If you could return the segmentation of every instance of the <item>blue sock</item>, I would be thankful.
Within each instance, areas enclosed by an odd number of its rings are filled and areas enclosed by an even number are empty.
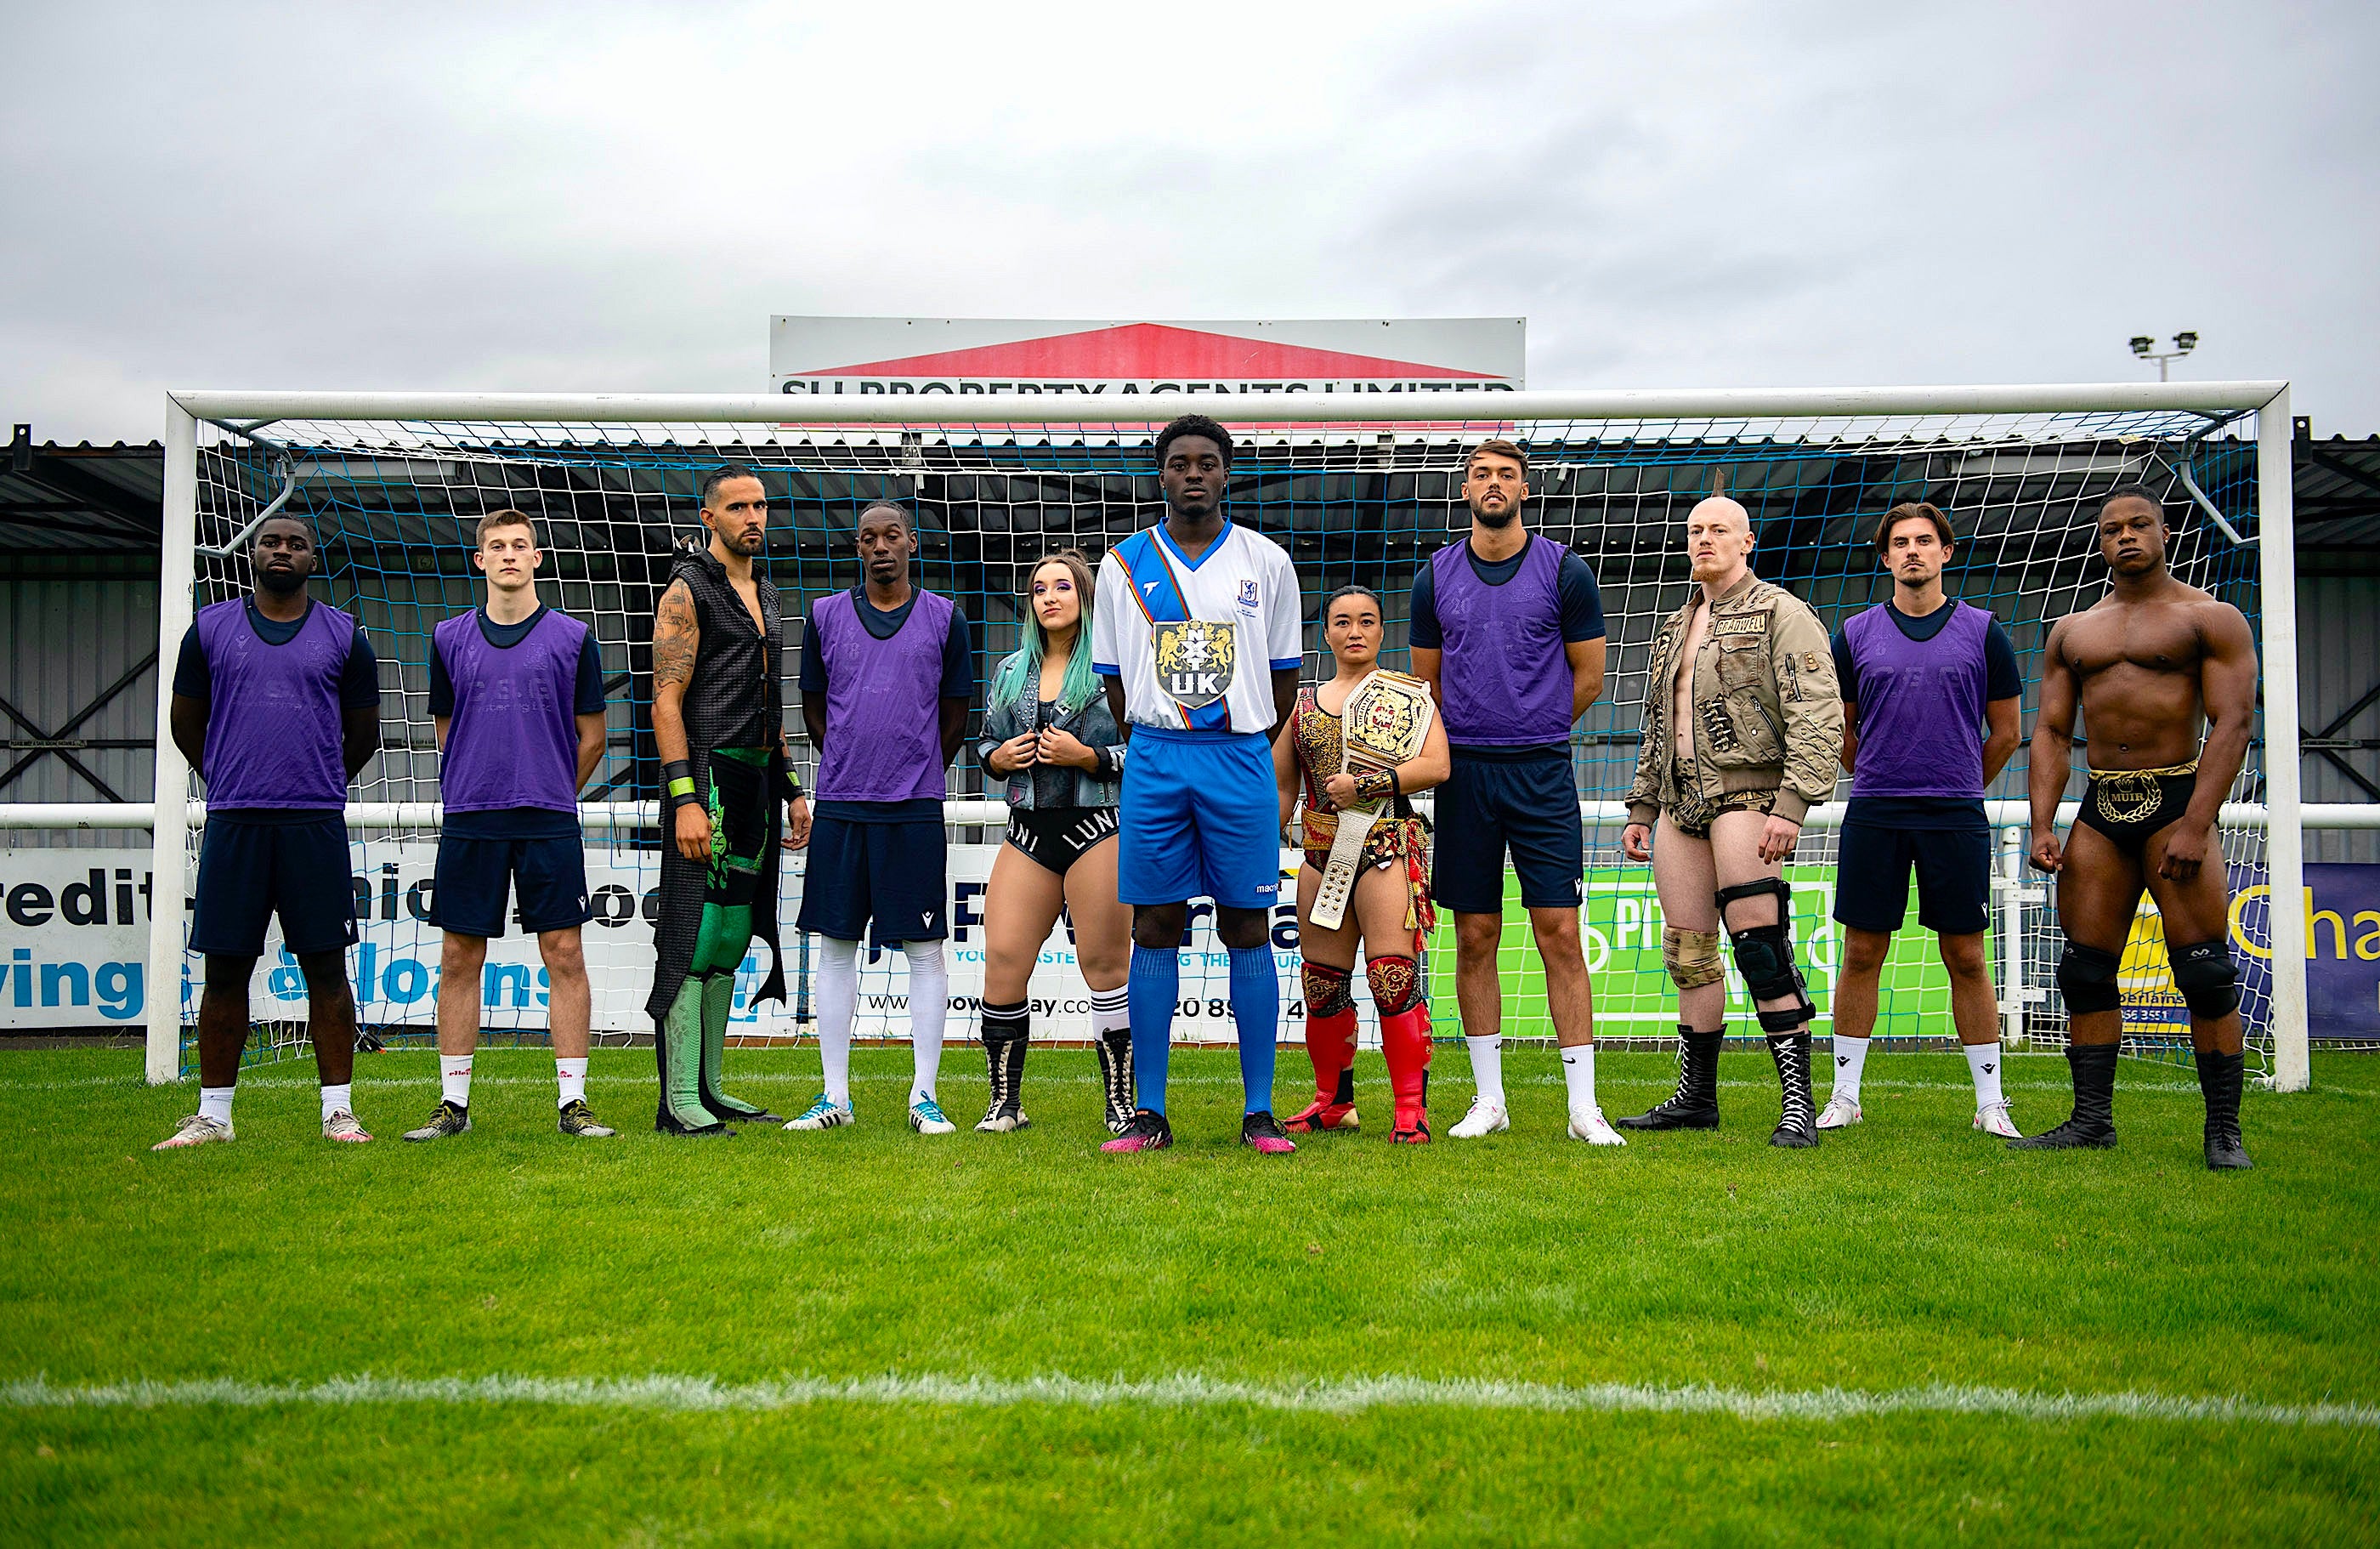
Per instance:
[[[1136,1106],[1162,1116],[1165,1110],[1170,1039],[1179,990],[1178,948],[1152,949],[1135,945],[1132,954],[1127,988]]]
[[[1237,1031],[1246,1113],[1272,1110],[1281,992],[1272,952],[1269,945],[1253,948],[1230,948],[1230,999]]]

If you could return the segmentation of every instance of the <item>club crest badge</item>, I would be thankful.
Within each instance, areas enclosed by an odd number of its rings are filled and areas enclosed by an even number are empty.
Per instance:
[[[1223,699],[1235,676],[1237,662],[1235,628],[1231,624],[1192,620],[1156,623],[1151,629],[1151,641],[1159,682],[1168,695],[1184,709],[1197,710]]]
[[[1237,602],[1241,608],[1253,611],[1259,606],[1258,582],[1254,579],[1245,579],[1239,584]]]

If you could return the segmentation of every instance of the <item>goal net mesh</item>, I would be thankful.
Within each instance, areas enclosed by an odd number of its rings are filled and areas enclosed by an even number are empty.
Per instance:
[[[322,553],[315,594],[357,615],[381,656],[383,750],[358,779],[354,799],[380,807],[350,834],[362,944],[348,958],[362,1024],[382,1040],[426,1036],[432,1025],[441,940],[428,921],[439,768],[428,701],[431,629],[480,597],[469,554],[479,517],[508,506],[537,518],[544,549],[540,596],[593,627],[608,682],[608,748],[583,799],[600,811],[586,837],[596,918],[586,932],[599,1038],[643,1031],[658,874],[649,638],[675,544],[699,536],[696,481],[726,461],[758,471],[772,503],[765,570],[783,592],[790,671],[809,602],[857,580],[850,537],[859,510],[882,498],[913,507],[922,532],[915,579],[958,601],[973,628],[978,684],[1018,640],[1021,583],[1038,555],[1070,545],[1093,557],[1161,512],[1148,426],[1103,424],[576,424],[340,420],[200,427],[197,607],[246,591],[245,533],[268,508],[308,519]],[[1830,629],[1890,590],[1869,544],[1876,517],[1898,501],[1926,500],[1949,512],[1961,540],[1945,586],[2000,619],[2024,669],[2029,726],[2047,625],[2104,594],[2091,519],[2099,496],[2135,482],[2164,494],[2176,573],[2258,617],[2253,425],[2192,412],[2109,412],[1635,421],[1538,420],[1239,427],[1228,513],[1289,551],[1305,593],[1307,679],[1329,670],[1317,615],[1330,590],[1359,581],[1386,600],[1388,666],[1406,664],[1406,616],[1415,569],[1469,526],[1459,491],[1465,446],[1493,434],[1519,440],[1531,455],[1528,526],[1571,547],[1597,574],[1610,640],[1605,694],[1575,728],[1572,764],[1588,823],[1584,933],[1602,1036],[1666,1038],[1675,1022],[1650,869],[1622,860],[1619,807],[1633,774],[1652,635],[1688,593],[1682,520],[1715,488],[1747,506],[1756,531],[1755,571],[1811,603]],[[2059,945],[2046,880],[2022,869],[2022,827],[1999,827],[1990,956],[2007,1031],[2032,1047],[2061,1047],[2065,1021],[2052,970]],[[971,745],[951,772],[953,1034],[970,1031],[981,990],[983,885],[1000,833]],[[2187,1017],[2170,982],[2155,914],[2144,904],[2122,964],[2128,1047],[2152,1056],[2188,1059]],[[1840,948],[1831,907],[1836,834],[1814,822],[1790,867],[1794,935],[1828,1034]],[[1886,967],[1876,1035],[1888,1043],[1950,1037],[1948,981],[1912,911]],[[2246,823],[2224,831],[2251,1047],[2270,1057],[2262,829]],[[485,1026],[533,1035],[545,1026],[543,973],[516,927],[490,950],[482,988]],[[1184,947],[1179,1039],[1229,1041],[1226,962],[1202,915]],[[1542,979],[1514,891],[1500,964],[1506,1035],[1550,1037]],[[261,1055],[303,1037],[303,982],[274,936],[251,987]],[[1086,1005],[1062,923],[1032,982],[1038,1025],[1060,1038],[1084,1030]],[[767,965],[756,955],[738,984],[738,1031],[790,1039],[813,1031],[808,972],[794,972],[791,1006],[749,1004]],[[864,959],[859,1035],[905,1037],[905,975],[897,950]],[[1449,921],[1427,954],[1437,1031],[1460,1034]],[[1274,932],[1290,1040],[1300,1036],[1293,919]],[[790,930],[804,878],[791,866],[783,905],[789,970],[808,970],[810,945]],[[2230,799],[2263,802],[2261,735]],[[2022,747],[1989,795],[2022,801],[2027,757]],[[1731,1031],[1755,1031],[1730,963]],[[796,760],[815,761],[789,708]]]

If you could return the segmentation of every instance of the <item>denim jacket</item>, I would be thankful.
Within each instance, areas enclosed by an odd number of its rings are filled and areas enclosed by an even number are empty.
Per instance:
[[[990,770],[990,756],[1001,744],[1031,729],[1038,705],[1031,685],[1010,704],[987,706],[976,751],[985,770],[987,790],[1002,778]],[[1050,726],[1068,731],[1090,749],[1115,748],[1120,762],[1123,742],[1103,692],[1094,692],[1087,703],[1070,714],[1061,714]],[[1121,762],[1117,779],[1104,781],[1092,772],[1071,768],[1062,772],[1069,777],[1067,807],[1112,807],[1118,805],[1121,787]],[[1005,777],[1005,798],[1013,809],[1029,811],[1035,807],[1033,770],[1026,767]]]

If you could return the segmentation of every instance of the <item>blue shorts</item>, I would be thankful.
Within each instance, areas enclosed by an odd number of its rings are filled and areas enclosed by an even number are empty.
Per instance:
[[[509,885],[516,884],[518,908],[514,919],[530,934],[580,927],[592,917],[580,836],[468,836],[447,833],[440,837],[429,923],[457,935],[489,938],[504,936]]]
[[[1507,851],[1524,908],[1576,908],[1581,904],[1585,835],[1570,758],[1558,752],[1514,760],[1471,757],[1457,750],[1452,755],[1450,776],[1436,791],[1433,855],[1432,896],[1439,908],[1460,913],[1502,914]]]
[[[1988,828],[1922,829],[1881,826],[1850,820],[1840,830],[1834,921],[1852,928],[1888,933],[1898,930],[1905,919],[1912,872],[1915,874],[1921,927],[1940,934],[1975,934],[1988,930],[1993,837]]]
[[[201,955],[253,958],[261,955],[268,921],[277,911],[286,949],[300,956],[341,951],[358,941],[347,833],[341,811],[302,811],[249,817],[227,811],[210,813],[204,828],[195,894],[195,916],[188,949]]]
[[[1194,733],[1135,726],[1121,798],[1117,891],[1120,901],[1133,905],[1177,904],[1206,896],[1220,907],[1270,910],[1281,888],[1281,833],[1279,796],[1267,734]]]
[[[880,945],[945,939],[948,933],[945,909],[947,862],[945,830],[941,821],[868,822],[821,814],[814,817],[797,929],[844,941],[861,941],[873,919],[875,941]]]

